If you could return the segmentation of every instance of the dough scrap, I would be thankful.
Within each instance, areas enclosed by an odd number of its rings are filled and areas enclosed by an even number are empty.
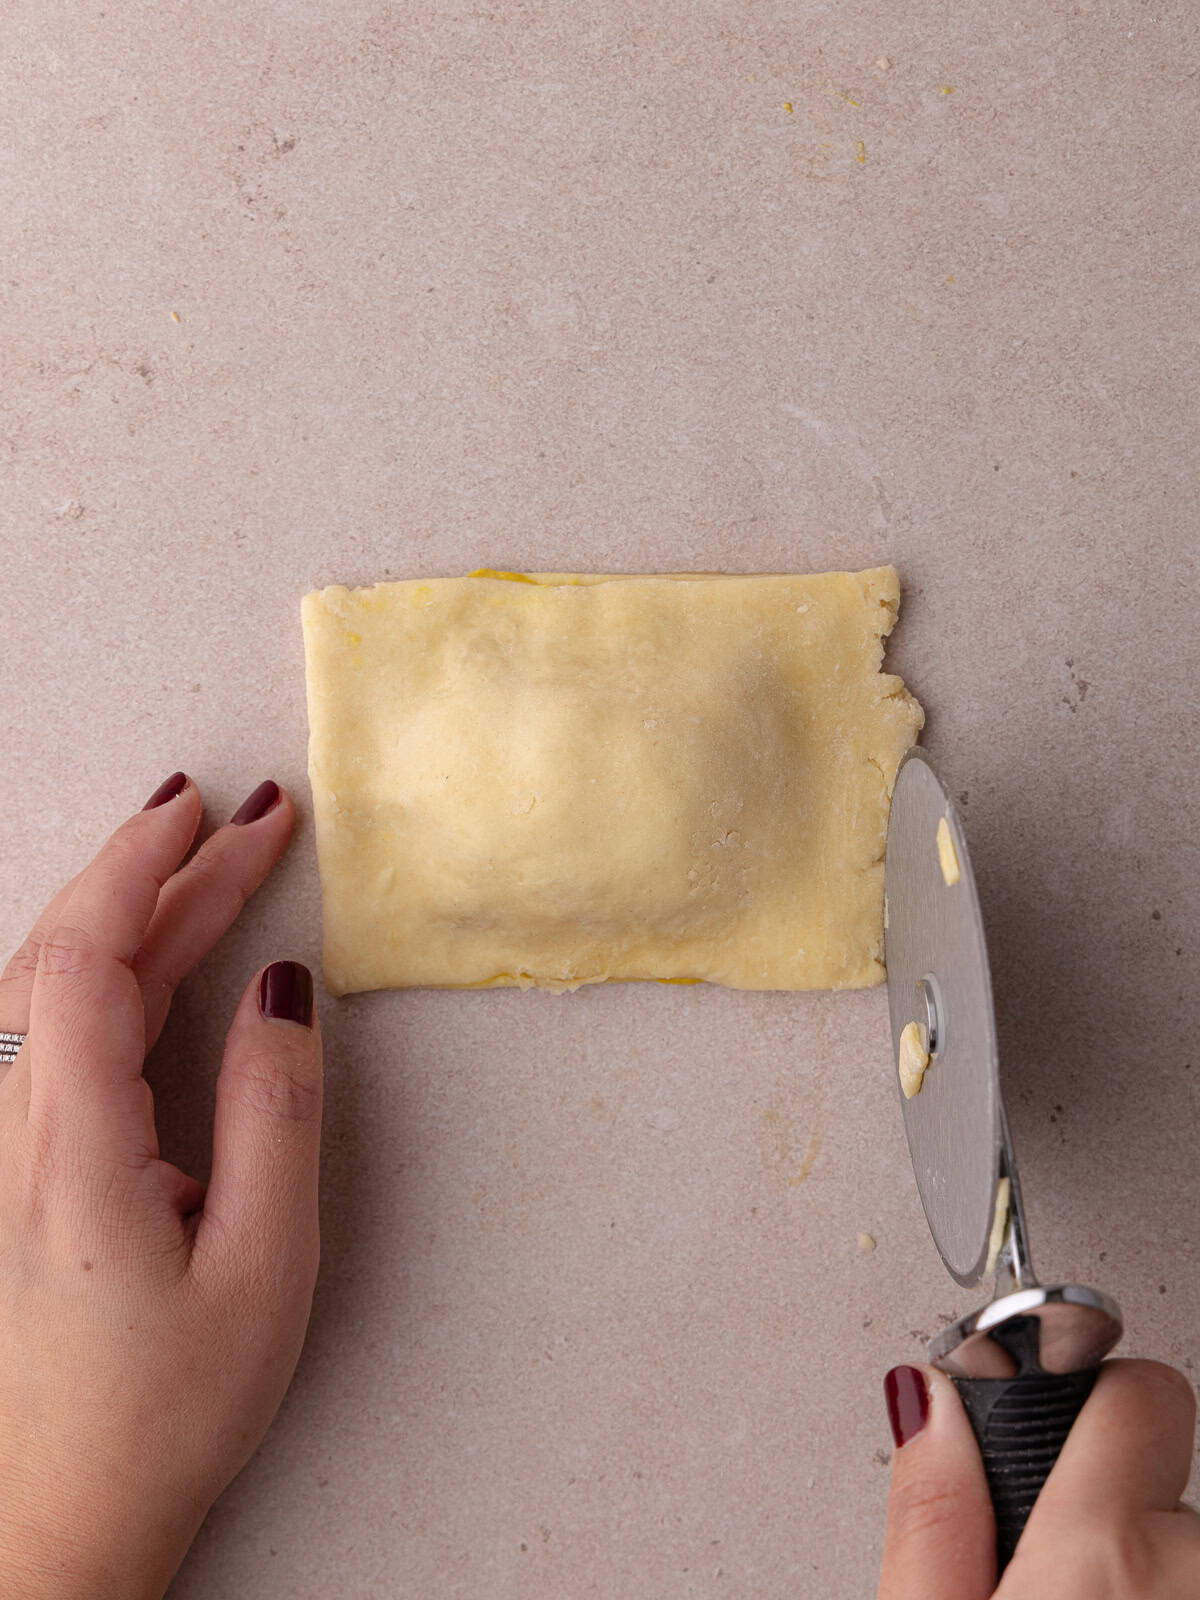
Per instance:
[[[322,589],[302,601],[310,729],[309,761],[323,897],[325,983],[332,994],[386,987],[522,985],[564,990],[611,980],[707,981],[747,989],[859,988],[882,980],[883,858],[888,807],[897,764],[918,733],[924,714],[898,678],[879,671],[900,598],[894,569],[812,576],[495,574]]]

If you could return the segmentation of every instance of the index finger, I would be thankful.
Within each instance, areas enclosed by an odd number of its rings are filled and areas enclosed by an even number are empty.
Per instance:
[[[30,999],[40,947],[62,915],[83,873],[79,873],[60,888],[38,916],[29,934],[10,958],[0,975],[0,1031],[26,1034],[29,1028]]]
[[[103,1125],[102,1108],[118,1087],[141,1078],[145,1049],[144,1014],[139,986],[132,965],[155,909],[160,890],[185,855],[199,824],[202,806],[195,786],[180,772],[161,786],[144,809],[120,826],[80,875],[59,917],[40,944],[30,1003],[29,1044],[30,1118],[84,1111],[95,1132]]]
[[[1140,1360],[1112,1360],[1102,1365],[1095,1387],[1075,1423],[1033,1510],[1023,1543],[1036,1541],[1059,1517],[1077,1522],[1084,1516],[1107,1520],[1137,1512],[1174,1509],[1185,1491],[1191,1466],[1196,1407],[1191,1385],[1181,1372],[1157,1362]]]

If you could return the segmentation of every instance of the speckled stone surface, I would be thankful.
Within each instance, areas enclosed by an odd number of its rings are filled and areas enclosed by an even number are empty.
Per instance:
[[[1185,0],[941,5],[712,0],[547,4],[10,0],[4,25],[9,86],[0,104],[0,509],[4,588],[0,938],[13,946],[43,899],[171,769],[186,766],[221,819],[268,773],[293,789],[302,817],[289,858],[181,997],[151,1066],[167,1152],[201,1170],[220,1040],[240,986],[262,960],[317,957],[319,905],[307,798],[299,595],[313,586],[474,569],[804,571],[895,562],[906,590],[890,660],[928,709],[927,743],[959,796],[988,917],[1010,1105],[1040,1269],[1106,1287],[1127,1309],[1128,1349],[1192,1367],[1200,1341],[1197,1200],[1198,688],[1196,480],[1200,20]],[[507,1600],[858,1597],[872,1590],[889,1461],[880,1377],[971,1301],[946,1278],[923,1225],[889,1073],[886,998],[616,986],[572,995],[408,992],[322,1001],[329,1056],[322,1283],[297,1383],[259,1455],[215,1509],[172,1590],[173,1600],[396,1597]]]

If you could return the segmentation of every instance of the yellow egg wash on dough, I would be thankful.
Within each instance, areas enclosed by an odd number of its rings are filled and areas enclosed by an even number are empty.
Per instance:
[[[487,578],[531,584],[537,584],[538,580],[526,574],[485,568],[475,570],[469,576],[473,578]]]

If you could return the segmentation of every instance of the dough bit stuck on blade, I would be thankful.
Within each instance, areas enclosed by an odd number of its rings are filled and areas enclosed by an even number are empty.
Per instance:
[[[920,1024],[910,1021],[902,1031],[899,1047],[898,1071],[901,1089],[906,1099],[910,1099],[920,1092],[931,1058],[924,1046]]]
[[[961,873],[956,849],[947,817],[943,816],[938,822],[936,840],[939,862],[944,882],[949,888],[960,883]]]

